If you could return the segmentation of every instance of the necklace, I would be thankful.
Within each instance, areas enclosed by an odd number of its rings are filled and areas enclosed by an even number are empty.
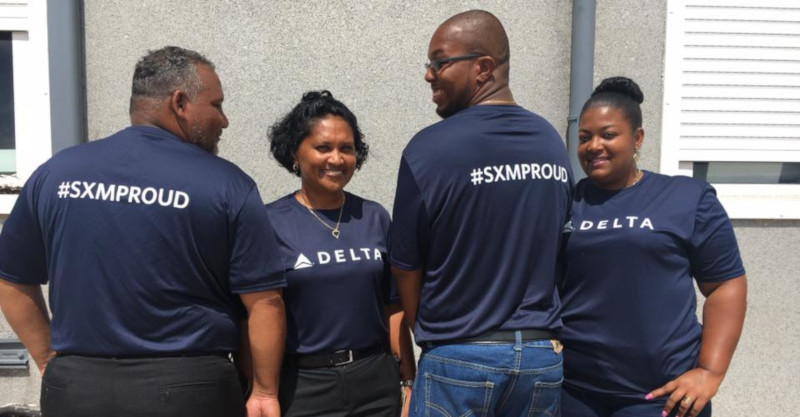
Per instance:
[[[638,183],[643,177],[643,171],[637,168],[637,173],[636,171],[635,177],[633,183],[628,187],[632,187]]]
[[[335,227],[332,227],[316,214],[311,205],[304,191],[303,192],[301,188],[300,194],[304,201],[304,205],[313,216],[321,223],[327,228],[331,230],[331,233],[334,238],[338,239],[340,235],[340,231],[339,229],[343,211],[347,195],[343,194],[343,200],[340,209]]]

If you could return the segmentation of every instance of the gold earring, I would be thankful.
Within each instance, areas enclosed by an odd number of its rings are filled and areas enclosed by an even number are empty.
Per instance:
[[[299,173],[299,167],[297,163],[298,162],[294,162],[292,166],[292,171],[295,173]]]

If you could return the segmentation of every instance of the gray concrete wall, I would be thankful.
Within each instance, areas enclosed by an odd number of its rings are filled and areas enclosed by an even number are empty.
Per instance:
[[[714,404],[717,416],[785,416],[796,415],[800,405],[800,381],[798,377],[800,372],[800,293],[797,288],[800,283],[800,221],[765,221],[737,220],[734,225],[748,276],[748,308],[744,331],[731,367]]]
[[[473,7],[493,11],[504,23],[511,39],[512,88],[520,104],[547,117],[561,133],[566,131],[569,68],[571,1],[564,0],[456,1],[411,2],[335,0],[320,2],[234,0],[165,2],[161,1],[85,0],[88,117],[90,138],[100,138],[126,126],[130,80],[135,62],[146,50],[172,44],[200,50],[216,63],[226,94],[225,108],[231,123],[220,146],[222,156],[236,163],[256,179],[265,200],[272,200],[299,187],[296,178],[281,169],[267,154],[266,128],[296,103],[305,90],[327,88],[356,112],[371,148],[371,158],[354,178],[348,189],[391,207],[400,152],[413,133],[437,120],[423,72],[429,37],[437,25],[450,15]],[[800,222],[734,222],[750,280],[750,306],[744,334],[728,376],[715,401],[715,416],[760,416],[787,415],[800,408],[797,377],[800,306],[797,285],[800,259],[795,255],[800,244]],[[629,75],[641,85],[646,97],[643,107],[646,135],[640,165],[658,171],[660,142],[663,63],[666,9],[664,0],[598,0],[595,81],[611,75]],[[36,378],[4,377],[0,373],[0,405],[7,402],[37,402]],[[8,329],[0,321],[0,334]]]
[[[436,120],[430,90],[423,79],[429,38],[436,26],[454,13],[478,7],[493,11],[505,24],[511,40],[512,86],[517,100],[526,107],[543,114],[562,132],[566,129],[571,2],[560,0],[469,1],[459,2],[332,1],[318,2],[277,1],[217,1],[189,0],[180,2],[105,0],[85,0],[89,137],[98,139],[126,126],[130,81],[135,61],[149,49],[173,44],[199,50],[217,64],[226,97],[225,108],[231,122],[220,145],[220,155],[238,164],[257,180],[265,200],[271,200],[298,188],[299,182],[268,156],[266,129],[300,100],[303,91],[327,88],[355,112],[372,150],[370,158],[347,189],[391,207],[401,149],[415,132]]]

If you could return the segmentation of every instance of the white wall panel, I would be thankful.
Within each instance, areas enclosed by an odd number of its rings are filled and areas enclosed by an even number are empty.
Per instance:
[[[685,167],[693,162],[724,161],[747,162],[800,162],[800,1],[784,0],[741,1],[737,0],[670,0],[668,4],[664,108],[661,170],[669,174],[686,173]],[[720,199],[734,218],[752,216],[753,211],[738,208],[742,192],[737,192],[737,199],[727,199],[725,192],[720,192]],[[770,215],[780,212],[779,217],[800,218],[800,211],[792,211],[795,205],[779,205]],[[792,202],[798,186],[777,185],[778,189],[786,190]],[[742,188],[746,194],[760,186],[749,185]],[[760,193],[755,199],[768,197]]]

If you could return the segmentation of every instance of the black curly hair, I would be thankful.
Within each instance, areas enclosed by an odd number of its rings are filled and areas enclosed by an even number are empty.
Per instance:
[[[622,110],[625,117],[631,126],[631,130],[634,131],[642,126],[642,114],[640,105],[643,101],[644,97],[639,87],[634,81],[629,78],[620,76],[605,78],[595,89],[590,97],[584,105],[581,111],[581,115],[591,107],[604,106],[608,106]]]
[[[319,91],[311,91],[304,93],[300,102],[280,120],[271,126],[268,133],[268,137],[270,141],[270,150],[273,156],[284,168],[298,176],[301,174],[293,169],[294,156],[300,144],[310,134],[315,122],[329,115],[338,116],[345,120],[352,129],[356,154],[356,169],[358,170],[367,159],[369,147],[363,140],[363,135],[358,126],[356,116],[341,102],[335,99],[327,89]]]

